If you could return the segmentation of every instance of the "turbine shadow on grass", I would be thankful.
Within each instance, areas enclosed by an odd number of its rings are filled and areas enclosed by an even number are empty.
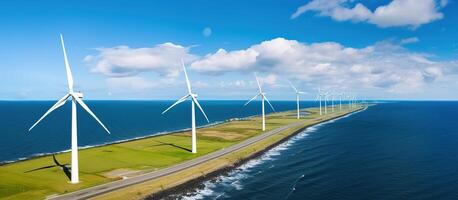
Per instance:
[[[176,145],[172,143],[166,143],[159,141],[154,141],[161,144],[152,145],[153,147],[156,146],[165,146],[165,145],[177,148],[183,150],[190,152],[191,152],[191,150],[187,148]]]
[[[24,172],[24,173],[28,173],[36,171],[50,168],[55,167],[60,167],[62,169],[69,180],[71,179],[71,175],[70,168],[69,169],[68,164],[60,164],[56,158],[54,154],[53,157],[53,162],[56,164],[52,165],[46,166],[30,170]]]

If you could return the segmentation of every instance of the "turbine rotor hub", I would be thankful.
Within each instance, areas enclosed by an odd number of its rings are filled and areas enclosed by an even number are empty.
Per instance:
[[[73,92],[72,95],[77,98],[81,98],[82,99],[84,95],[82,94],[84,93],[78,92]]]

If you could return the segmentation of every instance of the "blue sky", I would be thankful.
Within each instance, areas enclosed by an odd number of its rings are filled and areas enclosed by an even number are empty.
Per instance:
[[[328,90],[349,92],[372,99],[457,99],[458,73],[458,3],[452,0],[385,0],[379,1],[319,0],[283,1],[279,0],[235,1],[169,1],[76,1],[63,3],[59,1],[30,2],[26,1],[0,2],[0,99],[9,100],[56,99],[66,93],[66,78],[59,38],[61,32],[64,36],[77,89],[83,91],[87,99],[174,99],[183,95],[185,88],[179,60],[184,59],[189,69],[189,74],[195,90],[202,99],[248,99],[255,93],[254,72],[258,73],[270,99],[294,99],[288,80],[308,93],[304,98],[314,99],[318,86]]]

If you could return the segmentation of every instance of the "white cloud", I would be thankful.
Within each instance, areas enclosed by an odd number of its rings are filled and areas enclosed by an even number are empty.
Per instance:
[[[202,32],[202,34],[206,37],[207,37],[211,36],[212,32],[212,29],[209,27],[205,27]]]
[[[278,79],[279,79],[277,75],[273,74],[269,74],[266,76],[260,76],[258,77],[261,85],[274,86],[279,86],[277,85]]]
[[[411,38],[406,38],[401,40],[400,43],[402,45],[406,44],[415,43],[419,41],[420,40],[416,37],[409,37]]]
[[[192,68],[198,71],[204,71],[207,73],[213,73],[217,74],[221,72],[220,68],[235,70],[244,70],[248,66],[254,63],[256,59],[257,52],[250,50],[233,51],[229,52],[223,49],[219,49],[216,53],[212,54],[208,54],[205,58],[197,61],[191,64]],[[217,65],[214,64],[217,63]]]
[[[203,58],[192,63],[192,69],[203,74],[220,75],[233,72],[242,73],[258,71],[268,75],[267,77],[261,77],[264,83],[274,85],[278,81],[277,75],[317,85],[323,84],[331,87],[348,88],[352,87],[377,88],[393,92],[417,91],[426,84],[444,76],[443,70],[445,63],[436,62],[431,60],[425,55],[411,52],[398,45],[387,42],[382,42],[363,48],[357,48],[345,47],[338,43],[330,42],[306,44],[293,40],[289,40],[282,38],[278,38],[256,44],[246,49],[233,51],[219,50],[213,54],[208,54]]]
[[[307,12],[314,11],[318,12],[320,16],[328,16],[338,21],[342,21],[365,22],[373,24],[383,28],[390,27],[399,27],[406,26],[414,29],[420,26],[443,18],[443,14],[439,10],[447,5],[447,0],[393,0],[386,5],[379,6],[373,11],[369,10],[367,7],[360,3],[350,8],[349,4],[353,2],[352,0],[313,0],[308,3],[298,8],[296,12],[292,14],[291,18],[294,19]]]
[[[127,46],[120,46],[109,48],[97,48],[98,54],[96,55],[90,55],[85,57],[84,61],[91,66],[93,72],[101,73],[107,76],[114,77],[123,77],[134,76],[142,72],[148,72],[150,71],[155,72],[164,77],[176,77],[181,69],[180,59],[184,59],[187,62],[191,61],[197,58],[197,57],[189,53],[189,48],[171,43],[164,43],[148,48],[131,48]]]
[[[121,92],[133,94],[154,89],[162,89],[157,85],[168,85],[175,89],[184,87],[182,80],[176,82],[176,77],[180,74],[181,68],[179,58],[184,57],[192,70],[203,75],[216,76],[200,83],[202,76],[197,75],[193,86],[207,89],[236,88],[238,92],[250,90],[257,87],[252,74],[258,71],[261,82],[268,88],[277,88],[284,87],[286,78],[305,88],[314,88],[318,86],[351,90],[356,88],[371,91],[375,93],[390,92],[395,92],[399,95],[411,92],[426,91],[423,89],[440,84],[444,85],[451,80],[455,81],[458,74],[458,62],[454,61],[445,62],[432,60],[433,56],[409,51],[401,45],[419,40],[414,38],[408,38],[398,42],[383,41],[375,44],[360,48],[347,47],[335,42],[313,43],[309,44],[282,38],[276,38],[256,44],[244,49],[229,50],[221,49],[202,57],[192,54],[187,48],[169,43],[157,45],[151,48],[130,48],[125,46],[100,49],[97,55],[87,56],[86,61],[91,65],[92,70],[107,76],[107,84],[110,92],[117,95]],[[154,72],[153,79],[147,79],[145,72]],[[235,74],[244,75],[245,80],[227,74]],[[225,95],[237,95],[235,91],[232,93],[225,89]]]
[[[438,11],[438,7],[435,0],[394,0],[386,6],[380,6],[374,11],[373,15],[368,21],[381,27],[404,26],[410,26],[415,28],[423,24],[426,24],[439,19],[443,19],[443,14]]]

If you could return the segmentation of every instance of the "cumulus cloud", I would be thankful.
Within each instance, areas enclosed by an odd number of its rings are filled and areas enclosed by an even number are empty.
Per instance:
[[[93,71],[107,76],[107,84],[111,91],[142,91],[154,89],[159,84],[174,84],[176,78],[181,70],[180,58],[184,58],[192,70],[203,75],[220,76],[227,74],[250,74],[251,79],[243,80],[232,80],[231,75],[223,77],[220,84],[213,84],[205,82],[196,82],[194,86],[205,88],[217,87],[244,88],[252,88],[257,86],[251,73],[258,72],[261,82],[268,87],[283,87],[282,83],[287,79],[299,83],[306,84],[307,88],[321,86],[329,88],[351,89],[349,88],[369,89],[373,91],[387,91],[400,93],[417,92],[438,82],[446,82],[450,80],[455,80],[458,75],[458,63],[454,61],[435,61],[431,55],[423,54],[410,51],[401,45],[418,41],[418,38],[407,38],[398,42],[384,41],[360,48],[348,47],[335,42],[307,43],[281,38],[276,38],[255,44],[244,49],[229,50],[221,49],[202,57],[192,54],[188,48],[170,43],[166,43],[147,48],[132,48],[125,46],[97,49],[98,54],[87,56],[85,60],[90,66]],[[150,80],[145,78],[145,72],[153,72],[155,78]]]
[[[258,52],[250,49],[248,50],[234,51],[228,52],[224,49],[220,49],[215,53],[206,55],[204,59],[199,60],[191,64],[192,68],[198,71],[205,71],[205,73],[211,73],[218,74],[223,72],[221,68],[233,70],[244,70],[248,66],[255,62]],[[217,65],[213,64],[217,63]]]
[[[420,26],[443,18],[443,14],[439,10],[446,6],[448,1],[446,0],[393,0],[386,5],[379,6],[373,12],[361,3],[358,3],[352,7],[351,6],[352,0],[313,0],[308,3],[298,8],[295,13],[292,14],[291,18],[293,19],[298,17],[304,13],[311,11],[316,11],[321,16],[328,16],[338,21],[342,21],[365,22],[373,24],[383,28],[390,27],[398,27],[407,26],[415,29]]]
[[[230,51],[221,49],[196,61],[191,64],[192,69],[203,74],[220,75],[233,72],[239,73],[258,71],[269,75],[261,79],[266,84],[274,84],[278,79],[276,75],[309,83],[322,84],[332,87],[353,87],[380,88],[395,92],[415,91],[422,88],[426,84],[443,76],[444,63],[433,61],[426,55],[411,52],[401,46],[388,42],[381,42],[362,48],[356,48],[346,47],[338,43],[329,42],[309,44],[301,43],[295,40],[289,40],[282,38],[277,38],[253,45],[247,49]]]
[[[152,71],[157,73],[162,76],[167,77],[176,77],[179,73],[181,66],[180,59],[184,59],[187,63],[197,58],[198,57],[189,53],[189,48],[171,43],[164,43],[148,48],[132,48],[128,46],[120,46],[109,48],[97,48],[98,54],[94,55],[89,55],[85,57],[84,61],[92,67],[92,71],[112,77],[126,77],[138,75],[139,73]]]

